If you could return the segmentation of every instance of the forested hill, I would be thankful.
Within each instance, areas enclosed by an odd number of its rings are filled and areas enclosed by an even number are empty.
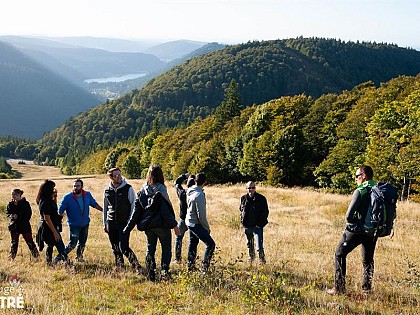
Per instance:
[[[281,97],[262,104],[242,109],[236,94],[229,90],[224,100],[215,113],[184,128],[175,128],[159,134],[154,131],[134,142],[125,142],[107,150],[100,151],[77,163],[76,170],[82,174],[101,172],[110,167],[120,166],[126,176],[137,178],[144,177],[150,164],[161,165],[166,178],[174,178],[183,173],[206,172],[209,183],[220,183],[244,181],[252,179],[274,185],[323,187],[337,192],[348,193],[354,189],[354,176],[357,166],[364,163],[372,166],[375,172],[375,180],[384,180],[395,184],[405,196],[409,190],[411,194],[420,193],[420,185],[409,185],[414,182],[420,183],[420,75],[413,77],[401,76],[375,87],[373,82],[367,82],[339,94],[326,94],[316,99],[303,95]]]
[[[149,130],[190,124],[197,116],[205,117],[222,101],[225,90],[233,78],[236,80],[239,93],[245,105],[257,104],[286,95],[305,94],[316,96],[329,92],[340,92],[344,89],[350,89],[358,83],[370,80],[376,83],[401,74],[417,74],[420,70],[420,52],[410,49],[399,48],[395,45],[344,42],[335,40],[298,38],[286,40],[255,42],[229,47],[193,58],[156,78],[140,91],[135,90],[121,98],[100,105],[71,119],[57,129],[47,134],[42,138],[38,160],[53,159],[77,155],[81,156],[93,150],[98,150],[130,138],[134,140],[146,134]]]
[[[312,38],[298,38],[281,40],[254,42],[233,46],[192,59],[152,80],[140,91],[138,98],[139,103],[150,106],[168,107],[181,109],[183,105],[200,105],[215,107],[220,104],[226,87],[233,78],[238,84],[240,93],[245,105],[258,104],[283,95],[294,95],[302,93],[316,97],[326,93],[338,93],[345,89],[350,89],[356,85],[369,80],[379,84],[399,75],[415,75],[420,72],[420,52],[412,49],[407,49],[388,44],[346,42],[332,39]]]
[[[52,130],[65,122],[71,116],[83,112],[99,103],[98,99],[79,87],[43,66],[6,43],[0,42],[0,106],[2,121],[0,125],[0,136],[13,135],[33,139],[39,139],[46,130]]]

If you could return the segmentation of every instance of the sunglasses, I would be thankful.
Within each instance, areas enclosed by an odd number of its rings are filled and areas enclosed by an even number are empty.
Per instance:
[[[355,177],[357,179],[364,173],[359,173],[361,174],[356,174]]]
[[[248,190],[257,188],[255,187],[247,187]]]

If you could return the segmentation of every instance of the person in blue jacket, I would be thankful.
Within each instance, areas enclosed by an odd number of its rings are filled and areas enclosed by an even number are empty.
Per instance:
[[[83,262],[83,254],[87,240],[90,220],[89,213],[90,206],[103,212],[103,208],[98,204],[89,191],[85,191],[83,188],[83,181],[80,179],[76,179],[73,183],[73,190],[62,197],[58,210],[58,214],[63,215],[65,211],[67,215],[67,222],[69,226],[70,235],[69,238],[69,242],[65,249],[66,254],[70,253],[77,245],[76,261]]]

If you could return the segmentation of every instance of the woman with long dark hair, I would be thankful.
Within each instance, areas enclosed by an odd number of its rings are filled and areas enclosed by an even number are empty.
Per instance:
[[[179,233],[175,216],[164,181],[164,177],[161,167],[157,165],[153,165],[149,167],[146,178],[146,182],[138,193],[135,205],[135,209],[127,225],[125,231],[130,231],[137,224],[138,229],[145,232],[147,242],[146,265],[146,278],[151,281],[156,281],[156,266],[155,255],[158,239],[160,243],[162,251],[161,262],[161,278],[170,278],[169,267],[172,255],[171,249],[172,245],[171,230],[173,228],[177,236]]]
[[[40,186],[36,200],[39,207],[41,218],[41,224],[39,228],[37,238],[39,244],[44,242],[47,244],[46,253],[46,261],[48,265],[52,264],[52,255],[54,246],[58,249],[58,254],[54,260],[55,264],[62,260],[66,262],[66,264],[71,264],[65,252],[65,246],[61,237],[60,233],[62,229],[62,217],[58,214],[57,199],[57,193],[54,182],[50,180],[47,180]],[[42,244],[39,249],[42,250]]]
[[[39,257],[39,253],[35,244],[33,240],[31,227],[30,222],[31,217],[32,213],[31,207],[28,201],[23,196],[23,191],[17,188],[12,190],[11,195],[12,199],[7,206],[7,210],[6,213],[10,220],[9,228],[11,235],[11,247],[9,257],[11,260],[15,259],[18,249],[19,237],[21,233],[26,242],[33,257]]]

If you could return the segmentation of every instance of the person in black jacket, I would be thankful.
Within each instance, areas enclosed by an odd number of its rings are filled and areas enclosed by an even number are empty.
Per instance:
[[[174,229],[176,236],[179,232],[175,218],[174,211],[168,195],[166,186],[164,184],[164,178],[161,166],[153,165],[149,167],[146,179],[146,182],[138,193],[135,205],[135,209],[129,220],[124,232],[129,233],[137,223],[138,230],[145,232],[147,241],[146,264],[146,278],[151,281],[156,281],[156,268],[155,255],[158,239],[162,247],[161,267],[161,278],[170,278],[169,269],[172,254],[171,249],[171,229]]]
[[[355,180],[357,184],[357,188],[353,191],[352,199],[349,205],[345,216],[347,224],[336,250],[335,257],[335,263],[334,286],[326,291],[328,294],[335,295],[345,294],[346,290],[346,256],[361,244],[362,250],[363,278],[362,287],[363,293],[368,294],[372,288],[372,282],[374,270],[374,256],[377,238],[365,234],[362,229],[363,223],[371,201],[370,192],[375,183],[373,180],[373,169],[367,165],[361,165],[357,170],[355,176]]]
[[[65,253],[65,247],[62,239],[60,233],[62,230],[62,217],[58,214],[57,197],[57,193],[54,182],[50,180],[46,180],[40,186],[36,200],[39,208],[41,219],[37,235],[37,241],[42,251],[44,241],[47,245],[46,252],[46,261],[48,265],[52,264],[53,247],[56,247],[58,251],[58,255],[54,258],[54,264],[58,263],[60,260],[64,261],[68,265],[72,264]]]
[[[174,263],[181,263],[182,244],[183,238],[188,228],[185,223],[186,213],[187,215],[187,209],[186,190],[182,186],[182,182],[187,181],[187,189],[195,184],[195,175],[191,174],[192,175],[186,174],[182,174],[175,180],[174,184],[180,204],[180,208],[178,226],[180,233],[175,240],[175,258]]]
[[[104,230],[108,235],[114,256],[117,268],[124,268],[124,256],[127,257],[133,269],[140,275],[143,271],[140,264],[135,254],[129,245],[129,241],[130,233],[124,233],[123,230],[129,220],[134,208],[136,196],[133,187],[127,183],[123,177],[119,168],[111,168],[107,173],[110,179],[110,184],[104,189],[104,199],[103,216]]]
[[[263,229],[267,224],[269,211],[266,198],[262,195],[256,192],[256,187],[254,181],[249,181],[246,185],[247,193],[241,197],[239,210],[241,214],[241,220],[247,240],[248,254],[249,252],[248,261],[253,262],[255,258],[255,252],[254,237],[257,237],[257,250],[260,264],[265,264],[266,260],[263,245]]]
[[[9,257],[11,260],[15,259],[17,253],[20,233],[26,242],[33,257],[39,257],[39,253],[35,244],[33,240],[32,233],[30,222],[31,217],[32,213],[31,207],[28,201],[23,197],[23,191],[19,189],[13,189],[11,193],[12,199],[7,206],[7,210],[6,213],[14,227],[10,232],[11,234],[11,247]]]

